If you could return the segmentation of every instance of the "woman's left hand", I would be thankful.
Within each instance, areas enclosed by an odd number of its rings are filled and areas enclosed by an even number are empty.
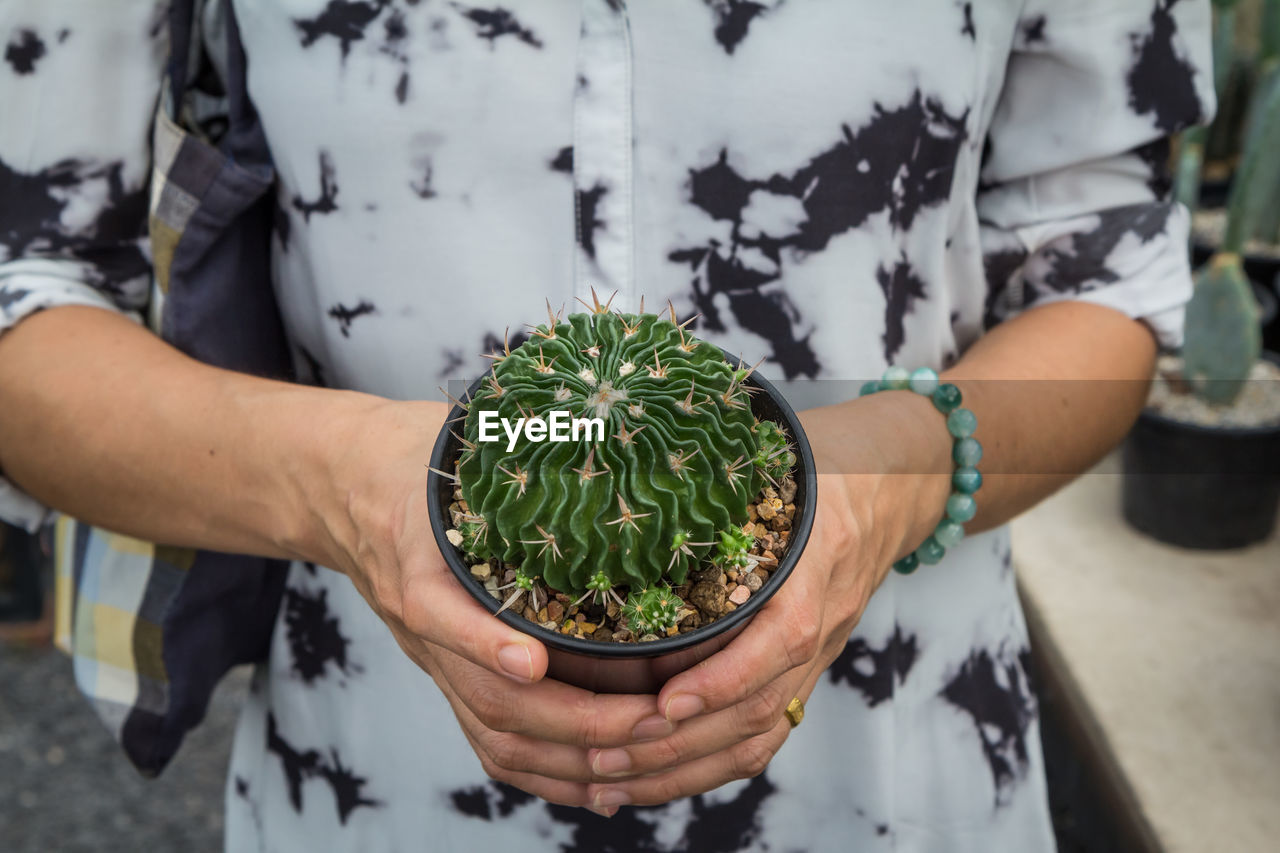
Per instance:
[[[889,572],[892,563],[917,535],[922,539],[941,512],[949,479],[932,472],[945,471],[951,443],[927,400],[895,393],[805,412],[802,418],[819,470],[818,506],[809,543],[790,577],[738,637],[723,650],[671,680],[660,690],[658,706],[669,720],[680,723],[671,735],[655,741],[618,748],[590,750],[589,756],[596,779],[617,778],[589,785],[590,802],[597,810],[609,812],[621,804],[656,804],[695,794],[762,772],[787,738],[791,727],[784,711],[794,697],[806,700],[824,671],[841,652],[870,597]]]

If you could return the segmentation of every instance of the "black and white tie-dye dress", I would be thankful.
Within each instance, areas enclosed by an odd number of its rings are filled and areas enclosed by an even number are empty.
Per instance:
[[[248,55],[249,85],[280,175],[273,255],[278,294],[300,371],[318,383],[402,398],[434,398],[443,380],[477,374],[503,332],[595,287],[624,309],[671,300],[681,314],[700,313],[698,332],[786,379],[852,379],[878,375],[888,364],[946,366],[990,326],[1035,303],[1085,299],[1145,319],[1165,342],[1175,342],[1190,284],[1185,258],[1186,211],[1167,202],[1167,136],[1211,111],[1207,0],[698,0],[231,0]],[[228,850],[463,851],[1039,851],[1052,847],[1025,628],[1015,592],[1006,530],[969,537],[936,568],[887,580],[808,703],[809,714],[762,776],[657,808],[625,808],[611,821],[488,781],[433,681],[410,662],[344,576],[322,568],[293,566],[268,662],[259,668],[234,744],[226,793]],[[148,174],[147,130],[165,47],[154,0],[96,3],[8,0],[0,9],[0,181],[29,202],[0,212],[0,329],[52,304],[90,304],[138,312],[146,302],[150,278],[133,265],[62,251],[80,233],[136,247],[138,200]],[[4,513],[29,519],[42,508],[0,480]]]

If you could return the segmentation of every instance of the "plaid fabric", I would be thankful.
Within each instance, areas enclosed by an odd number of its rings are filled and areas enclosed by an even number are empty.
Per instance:
[[[222,154],[188,135],[161,110],[157,114],[153,135],[153,161],[149,224],[155,277],[161,292],[169,293],[172,267],[178,245],[188,225],[199,208],[202,199],[227,162]]]
[[[118,741],[123,741],[125,723],[136,708],[162,717],[169,709],[170,685],[162,650],[162,625],[165,614],[194,559],[194,551],[168,548],[94,528],[63,516],[55,527],[55,640],[73,659],[77,687],[89,698],[102,721]]]
[[[137,769],[145,775],[157,775],[177,751],[186,733],[201,721],[218,680],[233,666],[264,659],[283,591],[287,564],[262,558],[160,546],[63,518],[56,526],[56,639],[73,658],[76,682]],[[262,150],[239,151],[240,160],[185,132],[162,107],[155,114],[149,224],[156,287],[149,316],[152,329],[186,354],[223,368],[287,377],[290,365],[269,275],[269,193],[275,177],[260,133],[241,136],[261,140]]]

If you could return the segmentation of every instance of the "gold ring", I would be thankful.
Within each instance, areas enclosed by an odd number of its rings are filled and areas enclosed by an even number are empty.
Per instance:
[[[805,707],[803,701],[798,697],[794,697],[785,709],[785,714],[792,728],[796,727],[802,722],[805,712]]]

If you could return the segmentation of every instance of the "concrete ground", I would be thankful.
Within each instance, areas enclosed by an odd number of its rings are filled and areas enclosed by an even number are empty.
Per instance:
[[[247,684],[247,673],[236,672],[223,683],[204,724],[192,734],[173,763],[157,781],[138,776],[75,687],[68,657],[50,647],[23,648],[0,644],[0,849],[8,853],[45,853],[49,851],[192,851],[221,851],[224,775],[237,708]]]

